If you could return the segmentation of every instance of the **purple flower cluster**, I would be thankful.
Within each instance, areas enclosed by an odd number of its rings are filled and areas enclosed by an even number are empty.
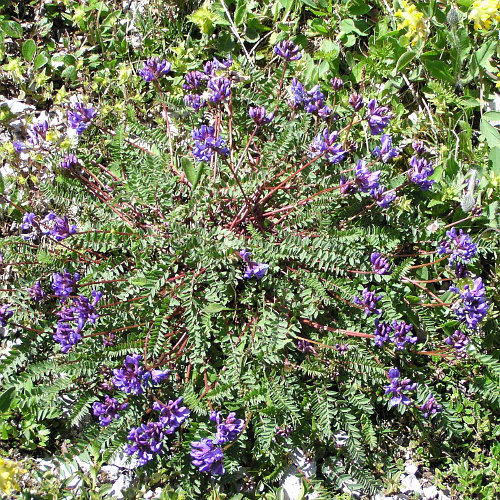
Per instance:
[[[441,255],[446,254],[450,254],[449,263],[451,265],[457,260],[463,263],[469,263],[474,255],[477,253],[477,245],[473,243],[470,237],[460,229],[458,233],[455,226],[445,233],[448,239],[449,240],[443,240],[438,247],[438,253]]]
[[[384,133],[380,139],[381,145],[376,147],[373,151],[372,154],[376,157],[381,159],[383,163],[387,163],[391,159],[397,157],[399,154],[399,150],[392,147],[392,139],[390,135]]]
[[[372,266],[373,272],[380,275],[391,274],[390,269],[390,264],[387,258],[383,257],[379,252],[373,252],[370,257],[370,259]]]
[[[382,299],[382,295],[375,295],[375,292],[371,292],[368,288],[364,288],[362,294],[362,298],[356,295],[353,299],[354,303],[363,307],[364,311],[367,316],[371,315],[373,313],[379,316],[382,312],[382,309],[377,309],[377,303]]]
[[[217,103],[222,102],[230,96],[231,90],[231,80],[226,77],[218,75],[218,70],[226,70],[232,66],[233,62],[230,56],[226,59],[221,61],[216,58],[204,64],[203,71],[196,70],[188,72],[185,76],[185,82],[182,87],[188,91],[193,91],[198,90],[199,93],[193,94],[188,94],[183,98],[186,105],[191,107],[197,111],[207,105],[207,98],[210,102]],[[208,96],[204,93],[200,87],[206,82]]]
[[[181,397],[174,401],[170,400],[167,404],[160,403],[158,400],[153,403],[153,410],[160,412],[159,422],[162,424],[167,435],[171,434],[185,421],[190,414],[190,410],[186,406],[181,406],[183,402],[183,398]]]
[[[313,346],[310,342],[303,340],[299,340],[297,344],[297,349],[305,354],[310,354],[315,356],[317,354]]]
[[[379,186],[379,179],[382,171],[371,172],[366,166],[364,160],[359,159],[355,167],[355,180],[348,180],[344,177],[341,177],[340,182],[340,188],[339,190],[341,194],[352,194],[357,192],[358,190],[364,193],[376,193]]]
[[[76,273],[72,276],[66,269],[62,274],[57,272],[53,274],[53,278],[52,287],[56,296],[61,298],[61,303],[72,294],[77,285],[77,282],[80,278],[80,274]]]
[[[76,225],[69,225],[69,222],[66,216],[61,217],[50,211],[40,223],[42,234],[46,235],[50,235],[58,241],[62,241],[71,235],[75,234],[77,230]]]
[[[116,387],[126,393],[138,394],[142,394],[148,386],[150,381],[154,384],[156,384],[168,378],[170,371],[153,370],[149,371],[140,365],[143,356],[136,354],[138,355],[127,355],[123,363],[123,368],[118,368],[113,370],[114,377],[113,382]]]
[[[287,61],[291,61],[298,60],[302,58],[302,54],[300,52],[300,47],[292,42],[291,40],[287,40],[278,44],[274,47],[274,51],[277,55],[281,57]]]
[[[222,449],[214,444],[212,439],[204,438],[199,441],[191,443],[191,450],[190,454],[192,458],[192,464],[196,467],[198,467],[201,472],[208,472],[212,475],[223,475],[225,472],[223,461],[224,458]]]
[[[7,325],[7,321],[13,316],[13,312],[14,311],[10,310],[10,306],[9,304],[5,304],[1,306],[0,307],[0,326],[4,327]]]
[[[385,186],[380,186],[377,188],[372,189],[370,193],[377,204],[382,208],[387,208],[396,198],[396,193],[391,190],[387,192]]]
[[[409,180],[414,183],[418,185],[421,189],[425,191],[430,189],[435,181],[427,179],[434,173],[434,170],[432,161],[428,161],[424,158],[420,158],[416,156],[412,156],[410,160],[410,164],[411,168],[408,174]]]
[[[43,289],[41,285],[40,281],[36,281],[33,285],[32,287],[28,288],[28,292],[30,296],[31,299],[38,302],[39,301],[46,296],[46,294]]]
[[[28,142],[34,145],[38,145],[42,140],[45,140],[48,129],[48,123],[45,119],[31,125],[27,130]]]
[[[470,342],[470,339],[463,333],[458,330],[456,330],[453,334],[445,339],[445,342],[450,345],[456,350],[456,354],[457,358],[462,359],[467,356],[466,350],[467,346]]]
[[[380,322],[379,319],[375,319],[375,326],[374,337],[375,345],[381,347],[386,342],[393,342],[397,350],[404,350],[407,343],[414,344],[418,341],[418,337],[410,334],[414,326],[403,321],[399,322],[395,320],[391,324],[387,322]]]
[[[367,118],[370,129],[372,135],[380,135],[387,126],[391,117],[391,113],[389,112],[389,108],[385,106],[377,106],[377,99],[372,99],[367,106]]]
[[[171,68],[171,64],[164,59],[160,59],[159,57],[151,57],[145,61],[142,68],[138,70],[138,74],[147,82],[156,81],[166,74],[170,72]]]
[[[352,93],[349,97],[348,101],[355,111],[359,111],[364,106],[364,102],[362,96],[356,93]]]
[[[75,155],[73,154],[69,154],[63,158],[60,164],[60,168],[67,170],[71,169],[79,165],[79,161]]]
[[[225,141],[219,137],[215,138],[215,130],[213,126],[202,125],[199,129],[194,129],[192,132],[192,137],[195,141],[193,149],[193,155],[198,162],[208,162],[215,152],[226,156],[229,154],[229,150],[225,145]]]
[[[82,134],[89,126],[97,114],[97,111],[91,107],[85,108],[84,104],[76,101],[73,105],[73,110],[68,111],[68,118],[71,128],[75,129],[78,135]]]
[[[258,279],[262,279],[266,273],[269,267],[269,264],[262,263],[258,263],[251,261],[251,254],[248,250],[244,249],[239,252],[240,257],[248,264],[244,272],[243,277],[245,279],[249,279],[253,277]]]
[[[330,116],[332,111],[328,105],[324,101],[324,95],[320,90],[320,84],[314,86],[311,90],[307,91],[303,85],[295,76],[292,80],[291,89],[291,97],[289,101],[290,108],[297,109],[302,105],[304,106],[304,110],[309,113],[315,113],[322,118],[326,118]]]
[[[451,285],[450,290],[460,294],[460,300],[451,307],[460,321],[465,321],[468,327],[472,329],[475,329],[480,321],[486,316],[490,306],[487,301],[485,294],[486,290],[481,278],[479,277],[474,280],[472,290],[469,284],[465,285],[463,291],[461,291],[455,286]]]
[[[119,412],[127,408],[128,404],[127,403],[119,404],[117,400],[106,395],[104,403],[98,402],[93,403],[93,415],[99,418],[99,424],[104,427],[109,425],[113,419],[119,419]]]
[[[338,139],[338,132],[334,131],[330,133],[326,127],[322,133],[318,134],[314,139],[309,148],[310,153],[309,154],[310,157],[316,157],[325,154],[328,161],[329,161],[333,164],[337,164],[345,159],[346,152],[342,149],[342,145],[336,142]]]
[[[262,106],[258,107],[249,107],[249,115],[257,126],[262,126],[271,122],[274,118],[274,112],[267,113],[266,109]]]
[[[443,410],[441,405],[437,403],[437,402],[433,394],[431,393],[428,398],[426,402],[421,406],[421,409],[425,418],[428,418],[433,415]]]
[[[217,423],[216,435],[214,440],[206,438],[201,439],[201,441],[191,443],[191,450],[192,464],[197,467],[203,472],[208,472],[213,475],[223,475],[225,471],[223,463],[223,452],[219,445],[235,440],[243,430],[245,423],[243,419],[237,419],[236,414],[232,411],[224,420],[219,412],[212,411],[210,415],[210,420]]]
[[[340,90],[343,86],[344,85],[344,81],[341,78],[337,77],[333,77],[335,78],[331,78],[330,80],[332,87],[333,90],[336,91]]]
[[[215,442],[216,445],[220,445],[235,440],[242,431],[246,422],[242,419],[237,419],[235,412],[230,412],[224,420],[219,412],[212,411],[209,418],[213,422],[217,423]]]
[[[165,437],[163,424],[160,422],[148,422],[130,430],[127,439],[133,443],[127,445],[125,452],[130,455],[137,453],[139,466],[143,466],[153,459],[155,455],[160,453],[163,445],[163,441]]]
[[[401,404],[408,406],[412,401],[406,396],[405,392],[412,391],[416,389],[418,383],[414,383],[409,379],[400,379],[400,371],[396,368],[391,368],[389,372],[390,385],[384,386],[385,394],[389,394],[392,393],[393,395],[390,401],[392,407]]]
[[[99,316],[96,311],[95,307],[102,296],[102,292],[98,291],[92,291],[91,294],[93,298],[92,302],[88,297],[83,296],[75,297],[72,305],[63,307],[60,311],[56,313],[60,318],[57,324],[55,335],[53,337],[54,341],[61,344],[61,352],[66,353],[82,339],[81,333],[87,322],[94,324]],[[68,323],[75,322],[77,326],[74,328]]]

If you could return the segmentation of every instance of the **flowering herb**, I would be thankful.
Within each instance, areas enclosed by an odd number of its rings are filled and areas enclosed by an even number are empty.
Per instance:
[[[425,418],[428,418],[437,413],[442,411],[442,405],[438,404],[433,394],[431,393],[428,398],[426,402],[421,406],[421,409]]]
[[[191,450],[192,464],[196,467],[198,467],[201,472],[208,472],[212,475],[223,475],[225,472],[223,461],[224,456],[221,448],[216,446],[211,439],[203,438],[200,442],[191,442]]]
[[[210,421],[217,423],[217,427],[214,445],[220,445],[235,440],[242,431],[245,425],[245,421],[242,419],[237,419],[235,412],[230,412],[224,420],[219,412],[212,411],[210,415]]]
[[[267,113],[265,107],[262,106],[258,107],[249,107],[249,115],[257,126],[262,126],[269,123],[273,120],[274,116],[273,112]]]
[[[391,113],[389,112],[389,108],[385,106],[377,106],[377,99],[372,99],[367,106],[367,114],[368,124],[370,128],[372,135],[380,135],[387,126],[391,117]]]
[[[443,240],[438,248],[438,253],[441,255],[446,254],[450,254],[449,263],[451,266],[457,260],[464,264],[469,263],[477,252],[477,245],[473,243],[470,237],[460,229],[458,233],[455,226],[445,233],[448,239],[449,240]]]
[[[466,348],[470,341],[469,337],[462,332],[457,329],[453,334],[445,339],[445,342],[450,345],[455,349],[457,358],[462,359],[467,356]]]
[[[8,304],[3,304],[0,308],[0,326],[4,327],[7,325],[7,321],[13,316],[13,312],[14,311],[10,310],[10,305]]]
[[[476,328],[480,321],[486,316],[490,306],[487,301],[485,294],[486,290],[481,278],[479,277],[474,280],[472,289],[469,284],[465,285],[463,291],[461,291],[454,286],[450,287],[450,290],[460,294],[460,301],[457,302],[451,307],[460,321],[465,321],[468,327],[472,329]]]
[[[192,136],[195,141],[193,149],[193,155],[198,162],[208,162],[215,152],[225,156],[229,155],[229,150],[225,145],[225,141],[219,137],[215,138],[215,130],[213,126],[202,125],[199,129],[194,129],[192,132]]]
[[[119,412],[127,408],[129,403],[124,403],[120,404],[117,400],[106,395],[104,403],[98,402],[93,403],[93,415],[99,418],[99,424],[102,426],[107,426],[111,423],[113,419],[117,419],[120,417]]]
[[[309,148],[309,156],[313,157],[321,155],[326,153],[327,160],[333,164],[336,164],[345,159],[346,153],[343,149],[341,144],[337,143],[338,137],[338,133],[334,131],[330,133],[328,129],[325,128],[322,133],[318,134],[314,139]]]
[[[28,291],[31,299],[38,302],[46,296],[46,294],[43,289],[41,285],[40,281],[36,281],[33,285],[32,287],[28,288]]]
[[[370,257],[370,259],[372,266],[373,272],[380,275],[390,274],[389,269],[390,271],[390,264],[387,258],[383,257],[379,252],[373,252]]]
[[[298,60],[302,58],[302,54],[300,52],[300,46],[296,45],[290,40],[286,40],[278,44],[274,47],[274,51],[277,55],[281,57],[287,61],[291,61]]]
[[[91,107],[86,108],[81,102],[74,102],[72,110],[68,111],[68,118],[71,128],[75,129],[78,135],[82,134],[90,125],[92,121],[95,117],[97,115],[97,111]]]
[[[409,379],[400,379],[400,372],[396,367],[389,370],[390,385],[384,386],[385,394],[392,394],[392,398],[390,400],[391,407],[401,404],[407,406],[411,404],[411,401],[405,393],[416,389],[418,383],[414,383]]]
[[[371,315],[373,313],[379,316],[382,312],[382,309],[377,309],[377,303],[382,299],[382,295],[375,295],[375,292],[371,292],[368,288],[364,288],[362,294],[362,298],[356,295],[353,299],[353,302],[363,307],[364,311],[367,316]]]
[[[311,343],[307,341],[301,340],[299,340],[297,344],[297,349],[305,354],[310,354],[314,356],[317,354],[316,351]]]
[[[80,274],[76,273],[72,276],[66,269],[62,274],[57,272],[53,274],[53,278],[52,287],[56,296],[61,298],[61,302],[68,298],[73,292],[77,286],[77,282],[80,278]]]
[[[171,69],[171,64],[167,61],[158,57],[151,57],[144,62],[143,68],[139,69],[138,73],[146,82],[157,81],[163,76],[169,73]]]
[[[428,177],[434,173],[434,169],[432,166],[432,162],[427,161],[425,158],[420,158],[416,156],[412,156],[410,160],[410,166],[412,167],[408,174],[410,181],[418,185],[421,189],[425,191],[431,188],[435,181],[433,180],[428,180]]]
[[[60,167],[66,170],[69,170],[79,165],[79,161],[75,155],[74,154],[70,154],[66,156],[61,160]]]
[[[387,134],[383,134],[380,139],[381,145],[376,147],[372,154],[376,157],[382,159],[383,163],[387,163],[390,159],[395,158],[399,155],[399,150],[392,147],[392,140],[391,136]]]
[[[162,451],[163,441],[165,437],[163,424],[160,422],[148,422],[130,430],[127,439],[132,442],[132,444],[128,444],[125,451],[130,455],[137,454],[138,461],[138,465],[142,466],[146,464]]]
[[[38,145],[41,141],[46,139],[46,135],[48,130],[48,123],[46,120],[42,120],[37,123],[32,124],[27,130],[28,142],[34,145]]]
[[[244,278],[247,279],[254,277],[258,279],[262,279],[266,273],[269,267],[269,264],[252,262],[250,259],[251,254],[245,249],[240,251],[239,255],[247,264],[246,268],[243,275]]]
[[[160,412],[160,419],[159,419],[163,426],[166,434],[172,434],[187,418],[190,414],[190,410],[184,406],[182,406],[183,398],[181,397],[174,401],[169,400],[167,404],[160,403],[159,401],[154,401],[152,409]]]
[[[114,385],[119,389],[128,394],[142,394],[147,387],[152,383],[153,385],[167,379],[170,373],[170,370],[147,370],[140,365],[143,356],[138,355],[127,355],[123,363],[123,368],[113,369],[114,376],[113,381]]]

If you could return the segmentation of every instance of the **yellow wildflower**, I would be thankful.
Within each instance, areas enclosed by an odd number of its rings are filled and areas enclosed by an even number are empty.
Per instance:
[[[469,19],[474,19],[474,27],[476,30],[483,29],[489,29],[493,20],[500,21],[500,0],[476,0],[472,5],[472,9],[469,14]]]
[[[19,490],[19,486],[16,480],[16,476],[22,473],[22,469],[19,468],[15,462],[5,459],[0,457],[0,491],[6,495],[10,495],[14,490]]]
[[[497,73],[497,78],[499,78],[499,79],[496,84],[496,87],[499,88],[500,88],[500,73]]]
[[[405,0],[401,0],[401,5],[402,9],[398,10],[395,14],[396,17],[402,18],[402,22],[398,25],[398,29],[408,28],[407,38],[408,37],[412,46],[420,40],[425,38],[426,34],[426,28],[422,13],[417,10],[415,5]]]

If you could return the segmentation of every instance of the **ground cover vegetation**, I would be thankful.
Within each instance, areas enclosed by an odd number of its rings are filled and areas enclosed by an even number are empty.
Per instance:
[[[0,1],[1,119],[3,126],[1,193],[1,257],[0,324],[3,328],[0,373],[1,490],[21,498],[108,498],[111,486],[101,469],[123,453],[133,468],[126,495],[139,498],[158,487],[162,498],[280,498],[280,482],[298,448],[316,468],[314,475],[299,469],[304,493],[326,499],[394,492],[408,457],[454,498],[497,498],[500,488],[498,310],[499,259],[498,196],[500,185],[500,113],[487,107],[497,90],[499,1],[482,0],[451,3],[305,0],[182,2]],[[35,459],[48,457],[74,468],[64,479],[39,470]],[[93,464],[88,472],[78,468],[82,460]]]

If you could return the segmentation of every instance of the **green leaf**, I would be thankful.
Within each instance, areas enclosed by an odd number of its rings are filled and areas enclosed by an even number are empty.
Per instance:
[[[214,314],[223,311],[231,311],[232,309],[218,303],[213,303],[211,302],[206,305],[203,311],[207,314]]]
[[[22,48],[22,52],[23,56],[27,61],[31,62],[36,52],[36,44],[34,40],[30,39],[28,39],[23,43]]]
[[[195,189],[200,179],[203,172],[203,165],[200,165],[196,170],[193,163],[189,158],[183,157],[181,160],[181,164],[187,178],[192,185],[192,189]]]
[[[34,68],[37,69],[38,69],[44,66],[48,63],[49,60],[46,54],[45,53],[41,53],[37,55],[34,61]]]
[[[18,23],[14,21],[7,21],[5,20],[1,22],[0,26],[3,33],[7,36],[14,38],[18,38],[22,37],[23,33],[23,29],[21,25]]]
[[[11,387],[8,389],[0,395],[0,411],[7,411],[10,407],[16,395],[16,389],[13,387]]]
[[[247,6],[245,1],[238,0],[238,4],[234,15],[234,22],[236,26],[240,26],[244,21],[246,17],[247,13]]]
[[[489,156],[489,160],[491,163],[492,172],[497,176],[500,176],[500,147],[493,147],[490,152]]]
[[[487,120],[481,119],[480,130],[490,148],[500,147],[500,134],[497,129],[490,124]]]
[[[489,121],[500,121],[500,112],[496,111],[491,111],[484,114],[483,113],[482,119]]]
[[[63,78],[67,78],[73,80],[75,80],[77,76],[76,67],[74,66],[70,66],[66,68],[65,68],[61,75]]]
[[[396,64],[395,70],[395,74],[403,69],[413,60],[417,53],[416,51],[411,51],[411,50],[402,54],[399,58]]]
[[[2,174],[1,175],[1,171],[0,174],[0,194],[3,194],[5,190],[5,186]]]

